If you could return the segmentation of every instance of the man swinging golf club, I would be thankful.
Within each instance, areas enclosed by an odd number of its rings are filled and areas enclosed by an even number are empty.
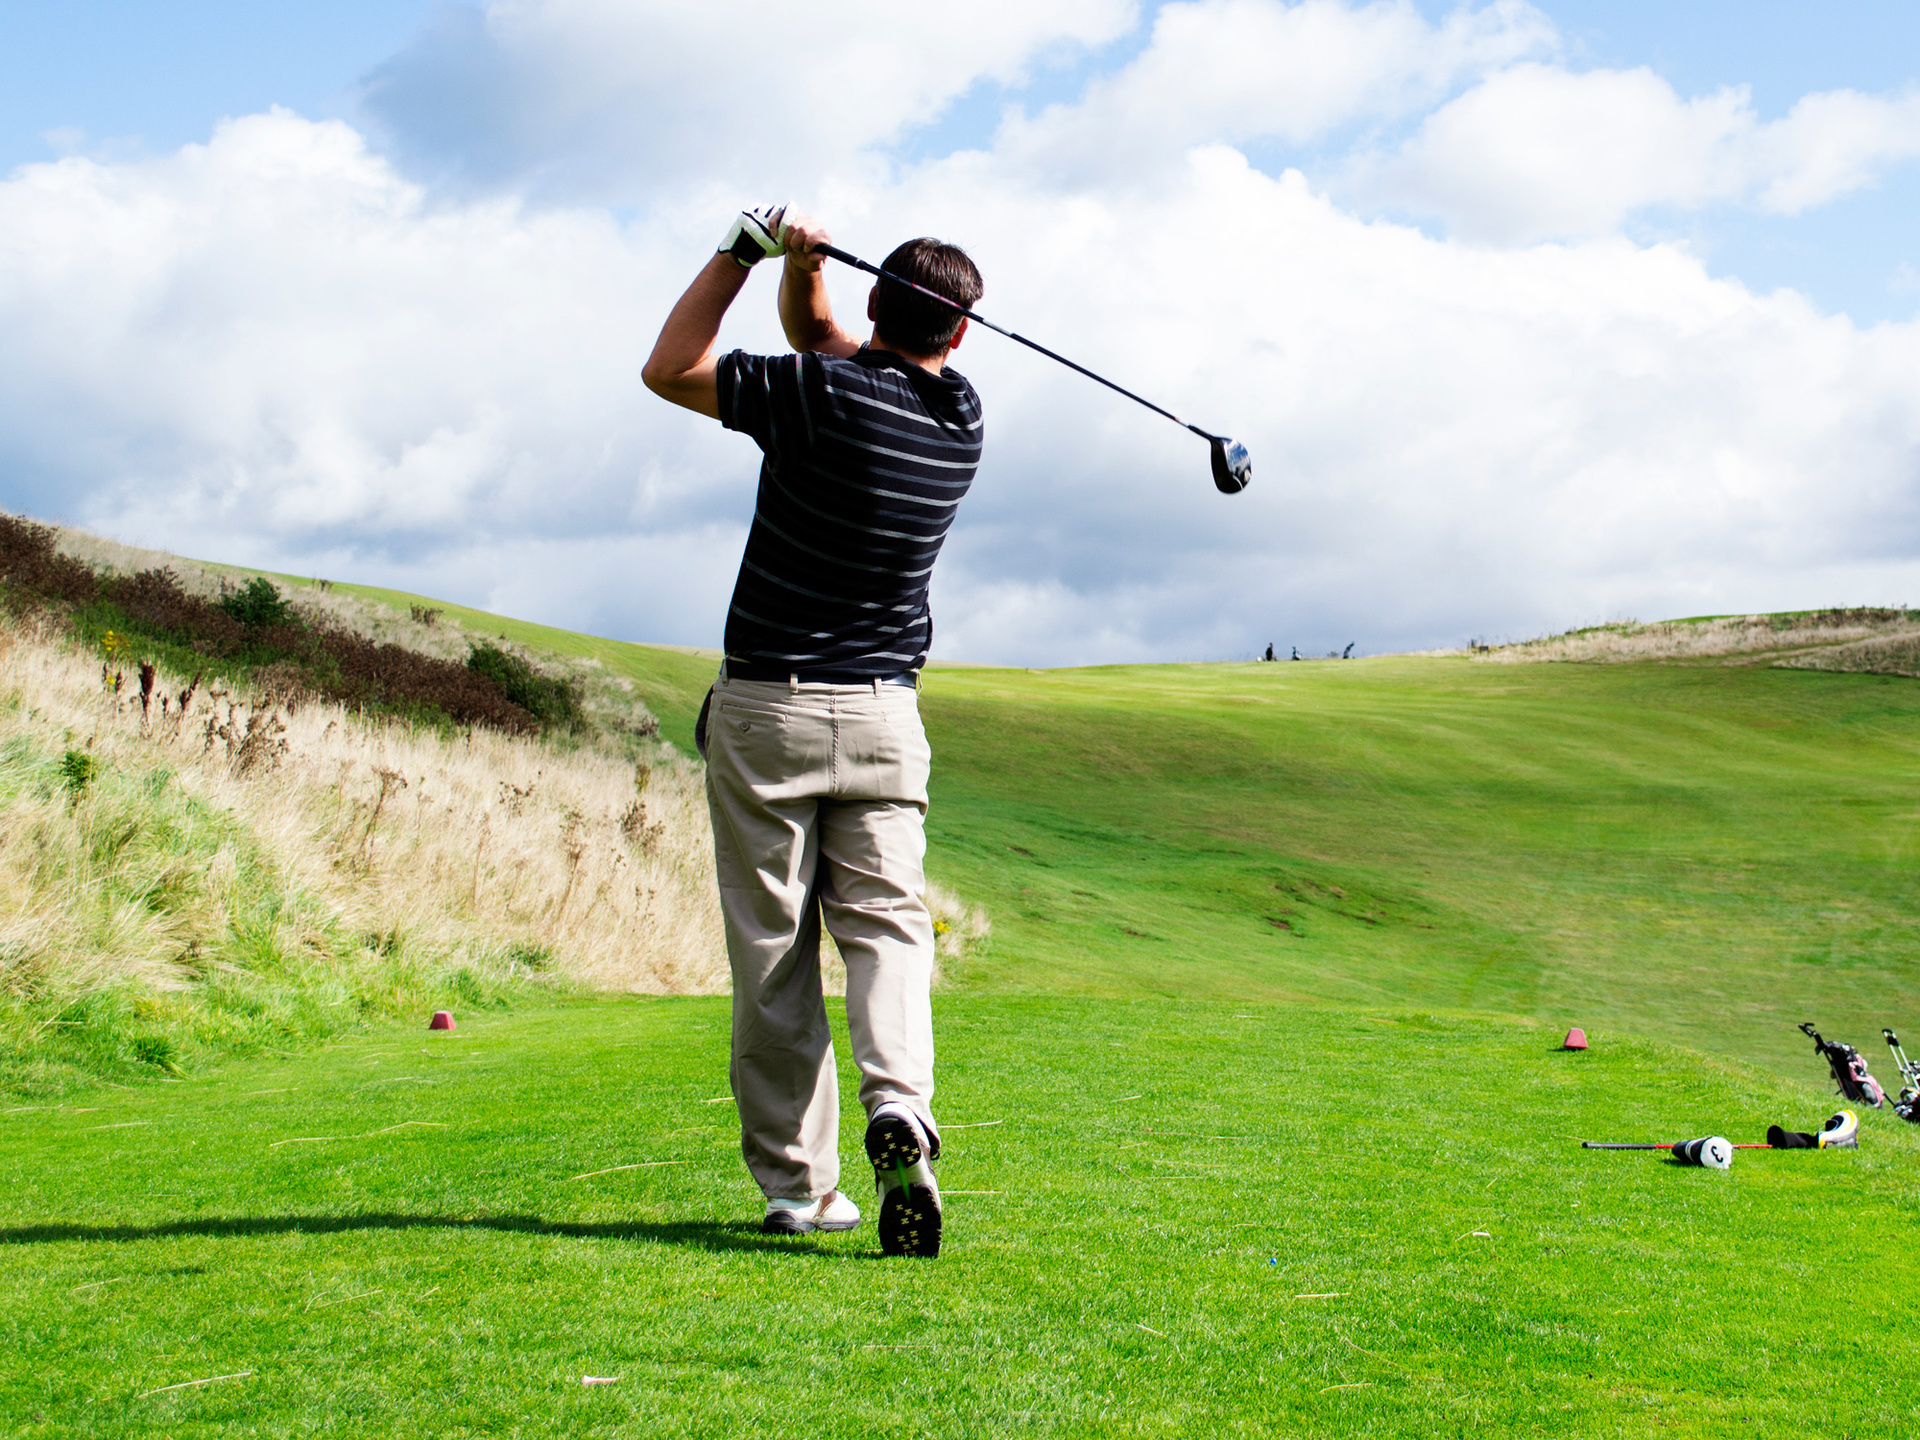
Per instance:
[[[733,985],[731,1078],[747,1165],[767,1199],[763,1230],[796,1234],[857,1226],[860,1210],[838,1190],[838,1088],[817,953],[822,920],[846,961],[848,1026],[868,1122],[864,1144],[878,1180],[880,1241],[887,1254],[937,1256],[943,1231],[940,1197],[930,1164],[940,1149],[933,1114],[931,979],[935,934],[923,899],[924,819],[931,754],[917,710],[917,677],[930,648],[929,577],[945,536],[981,458],[981,407],[971,384],[944,364],[968,328],[955,311],[896,282],[877,282],[867,301],[873,336],[863,344],[834,319],[820,271],[827,231],[813,219],[774,208],[743,213],[670,314],[642,374],[654,393],[752,437],[764,453],[753,520],[725,628],[725,659],[699,724]],[[757,261],[784,257],[777,305],[793,355],[718,354],[719,323]],[[984,292],[978,270],[958,247],[920,238],[896,248],[883,268],[967,307]]]

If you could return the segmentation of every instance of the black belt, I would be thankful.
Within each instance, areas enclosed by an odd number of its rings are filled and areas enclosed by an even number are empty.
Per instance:
[[[802,684],[822,684],[856,686],[870,686],[875,683],[917,688],[919,672],[912,670],[879,676],[838,669],[798,670],[788,667],[741,663],[729,659],[724,662],[723,673],[725,679],[769,683],[789,683],[795,680]]]

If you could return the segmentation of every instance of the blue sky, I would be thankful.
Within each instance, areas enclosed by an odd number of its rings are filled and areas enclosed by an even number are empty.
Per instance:
[[[936,655],[1031,664],[1253,655],[1269,640],[1314,652],[1422,647],[1632,617],[1920,599],[1920,5],[1359,0],[976,0],[965,28],[894,0],[691,7],[676,0],[502,0],[488,11],[440,3],[0,4],[0,506],[210,558],[398,586],[628,639],[713,643],[738,559],[758,460],[749,446],[645,396],[636,371],[660,319],[735,205],[788,194],[828,215],[848,248],[882,254],[902,235],[933,230],[969,244],[989,276],[988,313],[1253,446],[1255,486],[1225,502],[1179,431],[983,335],[960,362],[987,398],[989,455],[936,575]],[[726,344],[779,346],[758,275],[726,329]],[[864,287],[836,274],[836,302],[855,310]]]

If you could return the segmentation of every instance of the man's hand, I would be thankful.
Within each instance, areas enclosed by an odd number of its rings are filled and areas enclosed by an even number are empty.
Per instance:
[[[824,257],[813,252],[818,246],[831,243],[831,236],[824,224],[813,217],[798,213],[784,215],[779,233],[784,245],[787,266],[805,273],[818,272],[824,262]]]
[[[745,270],[762,259],[783,254],[783,217],[788,207],[784,205],[766,205],[737,214],[716,253],[729,255]]]

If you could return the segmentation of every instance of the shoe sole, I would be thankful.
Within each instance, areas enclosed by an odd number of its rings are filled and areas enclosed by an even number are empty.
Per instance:
[[[944,1219],[935,1187],[909,1177],[924,1159],[922,1147],[913,1127],[897,1116],[883,1116],[867,1127],[866,1152],[882,1185],[891,1178],[895,1187],[884,1192],[877,1224],[883,1255],[931,1258],[939,1255]]]

